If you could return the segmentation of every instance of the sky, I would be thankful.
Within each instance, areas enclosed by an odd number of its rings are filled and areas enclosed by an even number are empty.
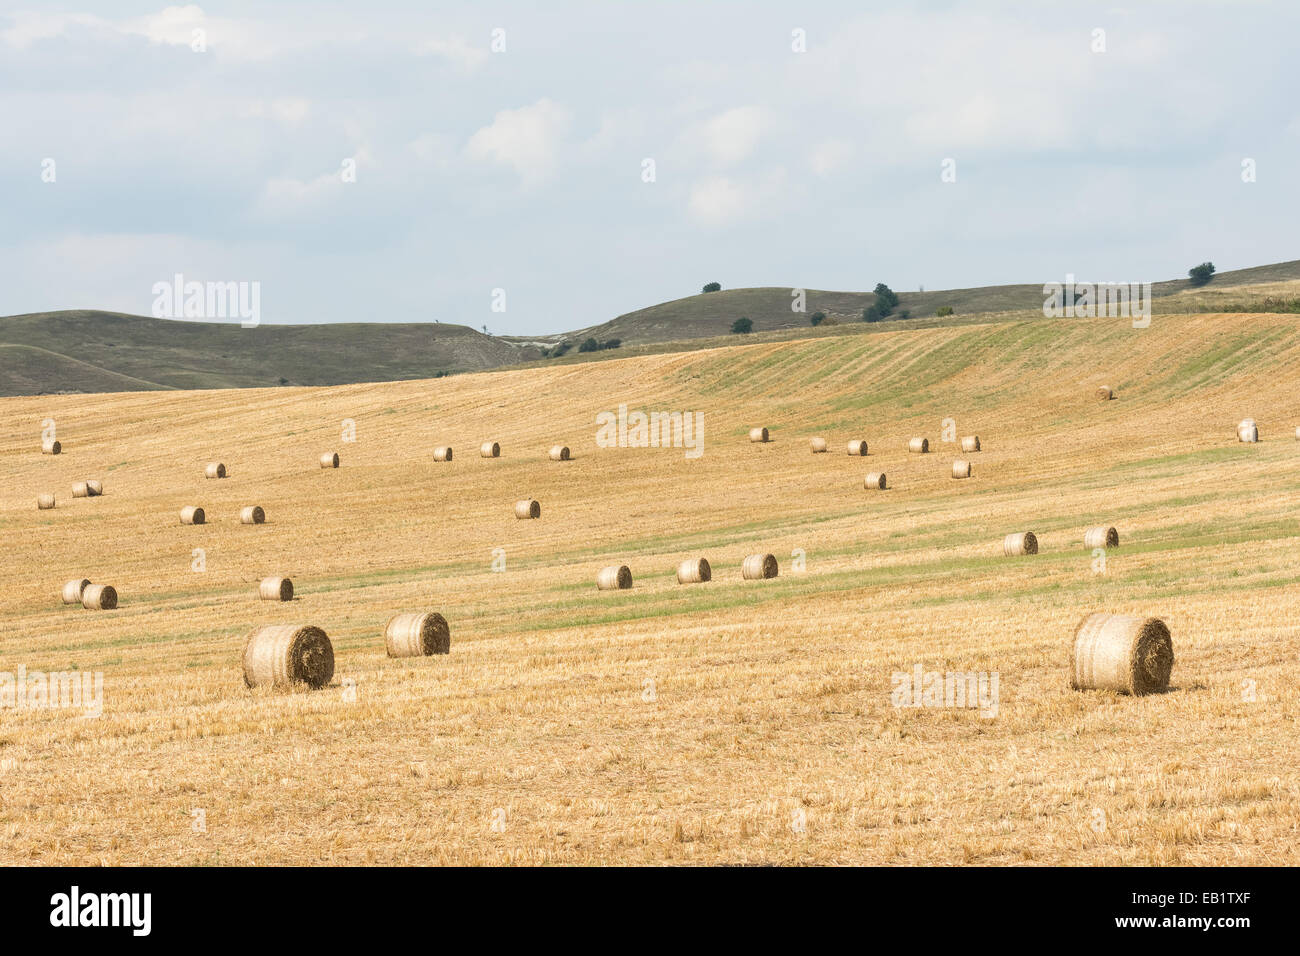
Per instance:
[[[1159,281],[1211,259],[1221,271],[1300,257],[1295,224],[1300,203],[1300,68],[1295,57],[1300,5],[1291,2],[979,3],[744,2],[354,3],[0,3],[0,315],[84,307],[151,315],[159,281],[258,283],[263,323],[456,321],[499,334],[545,334],[591,326],[632,310],[698,292],[703,284],[867,291],[882,281],[898,291],[1046,281]]]

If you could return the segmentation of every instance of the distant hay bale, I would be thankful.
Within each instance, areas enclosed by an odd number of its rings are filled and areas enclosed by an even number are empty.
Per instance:
[[[453,460],[453,449],[449,446],[439,446],[434,449],[433,454],[434,460],[440,462],[449,462]]]
[[[1300,440],[1300,427],[1297,427],[1296,432],[1296,438],[1299,442]]]
[[[778,577],[778,562],[773,554],[752,554],[745,558],[742,565],[742,577],[746,580],[760,580]]]
[[[62,449],[61,442],[54,440],[47,440],[42,442],[42,453],[49,455],[56,455],[60,454]]]
[[[241,523],[246,525],[261,524],[265,522],[265,513],[262,507],[258,506],[248,506],[241,509],[240,516]]]
[[[1104,385],[1097,388],[1095,394],[1096,399],[1102,401],[1108,401],[1114,398],[1113,388]]]
[[[515,507],[515,514],[518,519],[532,519],[540,517],[540,504],[537,500],[528,499],[517,501]]]
[[[500,447],[499,443],[493,442],[484,442],[480,448],[480,455],[484,458],[496,458],[500,456]]]
[[[56,508],[56,497],[52,494],[45,493],[38,495],[37,500],[39,510],[48,510]]]
[[[1085,547],[1092,549],[1099,548],[1111,548],[1119,546],[1119,537],[1116,528],[1105,526],[1089,527],[1085,532],[1084,541]]]
[[[225,464],[218,462],[213,462],[206,465],[205,470],[205,475],[207,479],[223,479],[227,477],[227,470]]]
[[[879,473],[873,472],[866,475],[864,481],[864,487],[873,490],[884,490],[887,486],[885,473]]]
[[[1036,536],[1033,532],[1007,534],[1004,539],[1004,555],[1008,556],[1029,555],[1034,555],[1038,553],[1038,544]]]
[[[103,492],[103,486],[101,482],[97,480],[88,480],[86,484],[89,496],[102,496]]]
[[[749,441],[757,443],[769,442],[769,430],[765,427],[756,427],[749,430]]]
[[[909,442],[908,448],[910,453],[928,453],[929,449],[929,443],[927,438],[919,437],[914,437]]]
[[[972,473],[972,467],[969,461],[959,459],[953,461],[952,470],[952,478],[959,479],[970,478]]]
[[[388,621],[384,633],[387,655],[394,658],[415,657],[449,653],[450,639],[448,623],[442,615],[435,612],[398,613]]]
[[[711,567],[706,558],[684,560],[677,566],[677,580],[679,584],[698,583],[711,581]]]
[[[1073,646],[1071,687],[1076,690],[1114,690],[1137,696],[1167,691],[1174,658],[1170,631],[1161,619],[1099,612],[1085,617],[1076,631]]]
[[[847,446],[847,452],[849,456],[866,456],[868,453],[868,443],[864,440],[850,440]]]
[[[338,468],[340,463],[339,455],[336,453],[325,453],[320,456],[320,467],[323,469]]]
[[[549,454],[550,459],[554,461],[567,461],[571,459],[570,450],[568,446],[556,445],[551,447]]]
[[[204,525],[206,517],[203,507],[187,506],[180,511],[180,520],[183,525]]]
[[[1237,431],[1238,438],[1240,442],[1254,443],[1259,441],[1258,429],[1255,420],[1250,417],[1241,421],[1238,426]]]
[[[62,591],[62,600],[65,605],[78,605],[82,604],[85,589],[92,583],[89,579],[80,579],[66,582]]]
[[[112,610],[118,607],[118,595],[115,589],[109,585],[99,585],[89,584],[82,593],[82,598],[81,602],[84,609],[91,610]]]
[[[90,492],[86,482],[78,482],[73,485],[72,497],[77,498],[84,498],[90,496]]]
[[[961,439],[961,450],[966,453],[979,452],[981,449],[980,441],[978,436],[966,436]]]
[[[280,601],[292,601],[294,594],[294,586],[291,579],[285,577],[271,576],[262,579],[259,585],[259,598],[263,600]]]
[[[332,678],[334,671],[334,654],[331,642],[323,630],[314,626],[292,625],[271,625],[256,628],[249,633],[243,655],[244,680],[247,687],[268,686],[288,688],[296,684],[304,684],[312,688],[324,687]]]
[[[602,568],[597,575],[597,585],[600,590],[619,590],[632,588],[632,575],[629,567],[625,565],[616,565]]]
[[[812,437],[810,440],[811,453],[823,453],[827,452],[827,443],[825,439],[820,437]],[[1300,429],[1297,429],[1298,435],[1300,435]]]

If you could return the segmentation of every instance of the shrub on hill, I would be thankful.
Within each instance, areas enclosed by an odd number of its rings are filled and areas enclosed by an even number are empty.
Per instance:
[[[578,351],[582,353],[594,352],[600,349],[600,343],[594,337],[590,337],[580,344]]]
[[[953,315],[954,311],[953,307],[944,305],[946,306],[941,306],[936,309],[936,317],[944,317]]]
[[[709,282],[703,286],[702,291],[704,293],[708,293],[721,291],[721,285],[717,282]]]
[[[821,324],[826,318],[825,314],[821,311],[817,311],[810,316],[810,324],[815,327]]]
[[[1207,261],[1190,269],[1188,273],[1191,285],[1197,287],[1206,285],[1211,279],[1216,270],[1214,264]]]
[[[736,320],[731,327],[731,332],[737,334],[747,334],[752,332],[753,328],[753,322],[747,317],[743,317]]]

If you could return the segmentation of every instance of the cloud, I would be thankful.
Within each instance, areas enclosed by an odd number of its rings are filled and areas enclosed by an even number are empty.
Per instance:
[[[36,41],[50,39],[64,35],[70,26],[83,26],[102,27],[108,22],[91,14],[69,14],[59,13],[51,14],[31,12],[16,12],[9,15],[12,25],[0,32],[0,40],[15,49],[25,49]]]
[[[427,38],[418,43],[415,50],[417,55],[430,55],[440,57],[447,60],[466,72],[471,71],[481,66],[490,54],[481,46],[471,45],[462,35],[454,34],[449,36]]]
[[[701,144],[714,163],[720,166],[729,166],[740,162],[751,154],[770,124],[766,114],[760,107],[748,106],[728,110],[706,122],[700,132]]]
[[[853,147],[844,140],[833,139],[824,141],[813,146],[809,152],[808,161],[810,169],[818,176],[826,176],[845,165],[853,154]]]
[[[561,142],[572,121],[570,111],[546,97],[529,106],[497,112],[491,124],[480,129],[471,136],[465,148],[465,155],[472,159],[510,167],[527,183],[533,183],[548,176],[557,162]]]

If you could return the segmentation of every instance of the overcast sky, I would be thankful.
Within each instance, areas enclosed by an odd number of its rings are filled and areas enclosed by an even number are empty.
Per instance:
[[[704,282],[864,291],[883,280],[899,291],[1052,280],[1133,281],[1173,278],[1206,258],[1223,270],[1299,257],[1300,121],[1297,104],[1300,4],[1263,2],[886,4],[791,2],[413,3],[214,3],[171,7],[129,2],[0,3],[0,314],[84,307],[150,314],[153,284],[181,272],[187,280],[260,282],[262,322],[451,321],[511,334],[567,331],[698,290]],[[493,289],[505,289],[506,312],[492,312]],[[1243,182],[1243,160],[1253,160],[1256,182]]]

